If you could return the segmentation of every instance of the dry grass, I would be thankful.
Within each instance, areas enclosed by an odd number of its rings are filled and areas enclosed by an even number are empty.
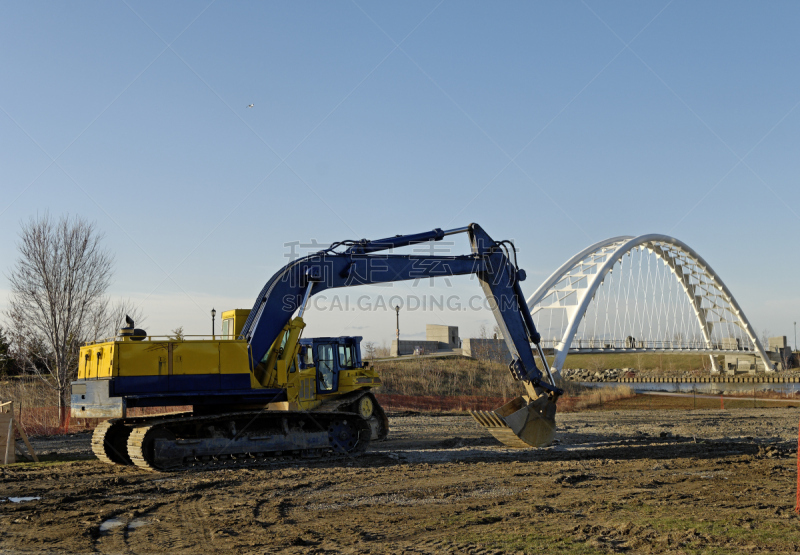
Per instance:
[[[657,373],[672,374],[679,372],[694,371],[700,374],[707,373],[710,362],[708,355],[690,354],[678,354],[656,353],[620,354],[609,353],[605,354],[571,354],[566,357],[563,368],[585,368],[594,371],[616,368],[635,368],[641,371],[648,371]]]
[[[731,397],[727,396],[723,398],[666,396],[637,394],[633,397],[612,401],[590,408],[589,410],[637,411],[644,410],[727,410],[732,409],[795,408],[800,407],[800,400],[795,404],[770,402],[768,397]]]
[[[379,361],[374,363],[383,383],[378,393],[394,395],[472,396],[503,398],[515,397],[523,392],[522,387],[513,378],[505,364],[487,362],[458,357],[429,358],[418,357],[413,359],[390,361]]]
[[[484,410],[497,408],[512,398],[525,393],[524,387],[513,379],[508,369],[504,364],[453,357],[443,358],[432,358],[419,357],[411,359],[375,362],[384,385],[377,391],[387,400],[392,408],[403,408],[415,410],[460,410],[480,408]],[[575,382],[564,381],[557,384],[566,392],[558,402],[559,411],[572,412],[591,409],[619,400],[634,397],[635,393],[630,387],[623,385],[598,388],[587,388]]]
[[[56,390],[46,385],[42,380],[35,378],[14,378],[0,383],[0,400],[14,402],[15,418],[28,435],[40,435],[53,433],[59,429],[58,396]]]
[[[7,400],[13,400],[16,406],[34,407],[53,406],[58,404],[58,396],[56,390],[46,385],[42,380],[31,377],[21,377],[19,378],[12,378],[4,381],[0,381],[0,398]]]

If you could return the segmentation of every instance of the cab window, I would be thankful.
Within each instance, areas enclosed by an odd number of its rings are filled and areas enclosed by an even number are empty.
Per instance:
[[[327,344],[317,346],[317,359],[318,363],[317,372],[319,385],[318,389],[321,391],[334,391],[334,351],[331,345]]]
[[[234,327],[233,322],[235,321],[231,318],[223,319],[222,324],[222,337],[226,339],[234,339],[233,335]]]
[[[339,356],[339,360],[340,368],[345,369],[351,369],[355,367],[353,352],[353,345],[339,345],[338,350]]]
[[[306,369],[314,366],[313,353],[312,347],[308,346],[301,346],[298,357],[300,362],[299,366],[302,371]]]

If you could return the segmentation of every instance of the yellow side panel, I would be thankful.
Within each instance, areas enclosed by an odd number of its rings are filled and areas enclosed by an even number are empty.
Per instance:
[[[78,364],[79,364],[78,371],[78,379],[87,379],[91,369],[91,358],[90,354],[91,352],[90,347],[85,346],[80,348]],[[89,355],[87,358],[87,354]]]
[[[169,375],[168,343],[144,341],[140,342],[126,341],[116,343],[118,365],[114,375],[129,376],[144,376]]]
[[[309,410],[314,408],[320,404],[316,392],[316,369],[312,367],[304,370],[299,370],[289,374],[287,385],[287,396],[291,410]]]
[[[217,343],[219,350],[220,370],[221,374],[249,373],[249,361],[248,346],[246,341],[224,341]]]
[[[92,371],[92,348],[89,346],[80,347],[79,360],[78,379],[88,379]]]
[[[185,341],[172,343],[173,353],[173,375],[190,374],[219,374],[220,370],[220,363],[219,343],[210,341]]]
[[[97,353],[95,357],[97,364],[97,378],[103,378],[112,377],[114,370],[114,343],[105,343],[107,344],[98,345]]]
[[[382,382],[376,371],[372,368],[358,368],[360,369],[344,370],[340,371],[339,376],[339,389],[338,394],[342,394],[357,390],[368,388],[372,388],[380,386]]]
[[[78,379],[92,379],[100,377],[109,377],[113,374],[114,362],[114,342],[107,342],[81,347],[79,357]]]

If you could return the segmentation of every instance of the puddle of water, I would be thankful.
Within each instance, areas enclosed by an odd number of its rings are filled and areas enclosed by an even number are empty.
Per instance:
[[[114,517],[114,518],[109,519],[100,524],[99,530],[101,533],[106,532],[114,528],[124,525],[126,523],[122,519]]]
[[[142,526],[150,524],[150,521],[147,520],[143,518],[135,518],[129,522],[127,526],[129,530],[138,528]]]
[[[9,501],[13,503],[17,503],[31,501],[39,500],[42,498],[38,496],[34,497],[30,496],[32,497],[9,497],[8,500]]]
[[[126,526],[127,530],[132,530],[150,524],[149,520],[142,518],[135,518],[129,521],[118,517],[113,517],[100,524],[99,529],[100,533],[107,533],[111,530],[122,526]]]

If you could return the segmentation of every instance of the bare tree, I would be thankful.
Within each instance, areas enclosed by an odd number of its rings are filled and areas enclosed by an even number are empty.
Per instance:
[[[504,337],[500,328],[499,325],[494,325],[493,330],[493,338],[496,339],[503,339]]]
[[[385,341],[379,346],[375,346],[375,358],[388,358],[390,355],[390,349],[387,345]]]
[[[170,331],[173,335],[169,339],[176,341],[183,341],[185,337],[185,336],[182,325]]]
[[[80,345],[92,335],[93,318],[100,310],[113,270],[113,256],[101,246],[102,235],[93,224],[79,217],[64,216],[56,222],[48,214],[23,224],[18,245],[19,257],[8,276],[11,287],[11,294],[6,314],[11,324],[9,331],[18,364],[25,370],[36,374],[47,384],[58,392],[59,406],[63,426],[69,402],[70,382],[76,375]]]
[[[16,372],[16,363],[13,357],[13,354],[10,350],[11,346],[5,332],[1,326],[0,328],[0,378],[17,373]]]
[[[762,345],[765,350],[769,350],[769,338],[771,334],[770,330],[766,328],[762,328],[759,339]]]

